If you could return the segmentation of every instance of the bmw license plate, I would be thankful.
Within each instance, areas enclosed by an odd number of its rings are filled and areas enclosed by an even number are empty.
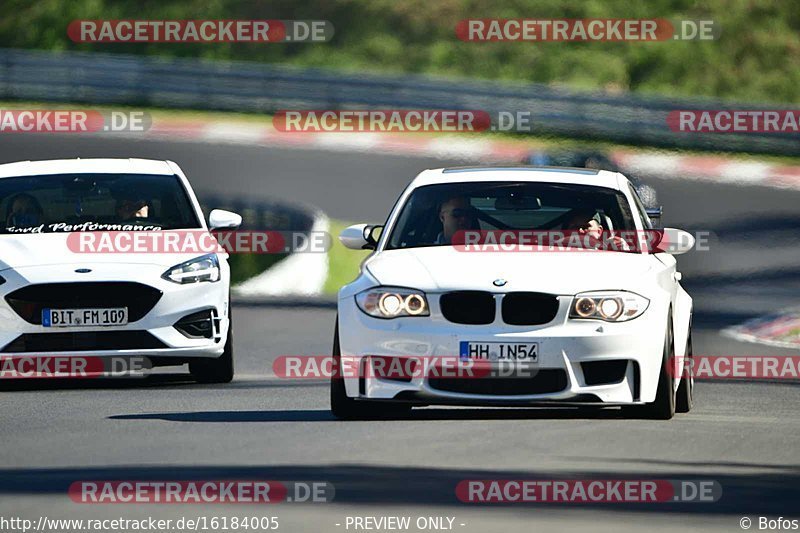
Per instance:
[[[513,361],[538,362],[538,343],[518,343],[496,342],[482,342],[460,341],[460,359],[465,360],[494,361]]]
[[[124,325],[128,323],[128,310],[125,306],[120,308],[87,308],[65,309],[54,309],[46,308],[42,310],[42,325],[45,327],[73,327],[96,326],[113,326]]]

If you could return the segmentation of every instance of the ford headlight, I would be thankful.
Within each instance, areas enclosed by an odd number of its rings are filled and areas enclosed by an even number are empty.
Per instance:
[[[162,276],[163,279],[180,284],[185,284],[203,282],[217,282],[220,278],[219,260],[216,254],[207,254],[174,266],[167,270]]]
[[[594,319],[612,322],[624,322],[638,317],[649,307],[649,300],[633,292],[621,291],[607,291],[603,292],[582,293],[574,296],[570,308],[569,316],[573,319]]]
[[[373,288],[360,293],[355,297],[358,307],[367,314],[374,317],[386,319],[407,316],[429,316],[429,310],[426,297],[423,292],[411,289],[387,288]]]

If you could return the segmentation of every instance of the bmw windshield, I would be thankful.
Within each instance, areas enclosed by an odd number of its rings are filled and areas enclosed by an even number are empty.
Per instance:
[[[512,182],[479,182],[430,185],[416,188],[407,200],[391,232],[385,249],[392,249],[450,245],[455,243],[460,232],[487,233],[502,231],[509,232],[558,232],[584,234],[591,238],[596,235],[599,239],[618,238],[619,232],[628,232],[629,245],[620,251],[627,251],[635,249],[635,239],[631,238],[636,227],[626,197],[618,191],[598,186],[551,183]]]

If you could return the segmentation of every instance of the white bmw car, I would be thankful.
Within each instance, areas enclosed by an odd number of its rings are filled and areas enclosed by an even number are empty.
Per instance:
[[[208,226],[190,184],[181,169],[173,162],[138,159],[77,159],[10,163],[0,165],[0,304],[0,357],[46,355],[111,357],[116,356],[146,356],[155,366],[188,364],[192,374],[199,382],[230,382],[234,372],[229,294],[230,274],[226,253],[197,254],[171,253],[155,248],[143,253],[80,253],[69,245],[75,232],[93,230],[149,231],[186,230],[201,232],[219,228],[236,228],[241,222],[240,215],[220,210],[211,211]]]
[[[340,365],[346,357],[358,372],[334,372],[331,385],[331,405],[334,416],[346,419],[398,414],[416,405],[442,404],[496,406],[559,405],[621,406],[632,415],[664,419],[692,408],[693,381],[683,365],[690,364],[692,300],[681,286],[674,256],[693,248],[693,236],[679,230],[666,230],[677,239],[667,248],[647,247],[638,239],[652,227],[644,207],[628,179],[618,172],[543,167],[428,169],[417,176],[399,197],[384,226],[355,225],[344,230],[339,238],[347,248],[375,250],[363,263],[359,277],[339,291],[333,357]],[[488,246],[471,251],[453,237],[473,229],[479,233],[572,230],[579,235],[596,233],[608,241],[627,233],[628,242],[599,250],[591,246],[567,246],[505,250]],[[426,363],[424,371],[393,375],[369,369],[390,367],[394,359],[426,361],[448,358],[486,363],[527,366],[529,373],[464,375],[444,374]]]

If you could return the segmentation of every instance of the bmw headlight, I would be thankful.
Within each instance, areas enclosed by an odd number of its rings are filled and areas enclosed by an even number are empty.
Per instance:
[[[180,284],[185,284],[203,282],[217,282],[220,278],[219,260],[216,254],[207,254],[174,266],[167,270],[162,276],[163,279]]]
[[[370,316],[387,319],[406,316],[430,316],[426,295],[423,292],[411,289],[389,288],[380,287],[367,290],[356,295],[356,303],[361,310]]]
[[[624,322],[638,317],[649,307],[649,300],[633,292],[621,291],[607,291],[603,292],[582,293],[574,296],[570,308],[569,317],[575,319],[594,319],[612,322]]]

